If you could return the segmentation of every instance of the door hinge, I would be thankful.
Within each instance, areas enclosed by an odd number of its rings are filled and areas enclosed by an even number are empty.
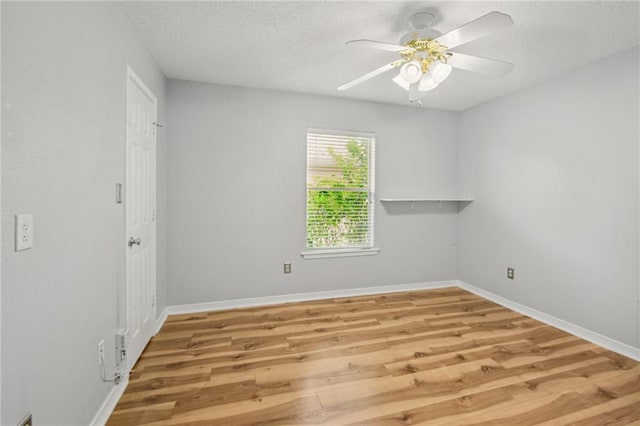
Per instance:
[[[154,306],[155,308],[156,302],[156,296],[154,293],[152,296],[152,306]]]

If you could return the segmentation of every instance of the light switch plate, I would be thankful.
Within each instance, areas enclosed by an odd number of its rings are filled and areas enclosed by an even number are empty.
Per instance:
[[[32,248],[33,247],[34,231],[34,225],[33,214],[16,214],[16,251],[20,251]]]

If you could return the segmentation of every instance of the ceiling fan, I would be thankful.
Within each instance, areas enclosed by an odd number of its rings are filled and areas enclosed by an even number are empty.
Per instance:
[[[443,35],[439,32],[431,28],[435,16],[427,12],[421,12],[414,15],[409,19],[409,26],[413,30],[401,38],[399,44],[394,44],[363,39],[350,41],[345,44],[395,52],[402,57],[340,86],[337,90],[346,90],[367,80],[396,68],[400,68],[399,74],[391,80],[409,92],[409,102],[421,104],[421,100],[429,90],[433,90],[449,76],[453,67],[489,76],[502,76],[510,72],[515,67],[512,63],[454,52],[449,50],[492,33],[500,29],[513,25],[513,19],[508,15],[494,11],[461,26]]]

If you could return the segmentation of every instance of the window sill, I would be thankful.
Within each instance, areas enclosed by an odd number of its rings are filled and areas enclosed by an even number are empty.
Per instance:
[[[376,255],[380,252],[380,248],[350,248],[348,249],[329,249],[307,250],[301,252],[301,256],[305,259],[313,259],[334,258],[343,257],[366,256]]]

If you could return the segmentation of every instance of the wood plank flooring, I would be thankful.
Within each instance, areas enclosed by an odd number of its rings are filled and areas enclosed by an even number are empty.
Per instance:
[[[153,338],[136,365],[127,388],[107,425],[371,425],[640,425],[640,364],[634,361],[457,288],[442,289],[327,300],[168,317],[159,334]]]

